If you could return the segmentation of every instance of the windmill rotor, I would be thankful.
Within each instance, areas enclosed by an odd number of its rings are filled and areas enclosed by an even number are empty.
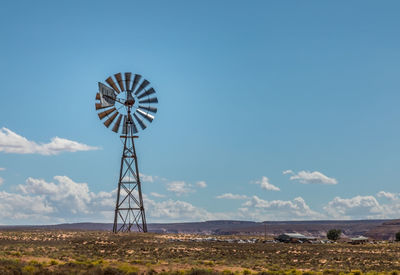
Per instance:
[[[131,131],[135,134],[139,132],[139,129],[144,130],[155,119],[154,115],[157,111],[156,105],[158,102],[155,89],[150,86],[150,82],[138,74],[133,74],[130,72],[118,73],[108,77],[104,83],[98,82],[99,90],[95,98],[95,108],[100,119],[106,127],[111,129],[115,133],[129,134]]]

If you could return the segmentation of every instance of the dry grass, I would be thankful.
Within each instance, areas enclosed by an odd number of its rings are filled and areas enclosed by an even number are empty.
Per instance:
[[[22,274],[44,274],[49,273],[66,274],[77,273],[100,274],[158,273],[191,274],[210,274],[214,273],[235,274],[263,273],[267,274],[305,274],[309,273],[330,274],[339,274],[339,272],[358,274],[362,272],[383,272],[390,275],[392,270],[400,270],[400,243],[356,245],[343,244],[308,244],[256,243],[201,242],[189,241],[194,236],[182,235],[162,235],[149,233],[145,234],[136,233],[115,235],[109,232],[81,231],[1,231],[0,236],[0,274]]]

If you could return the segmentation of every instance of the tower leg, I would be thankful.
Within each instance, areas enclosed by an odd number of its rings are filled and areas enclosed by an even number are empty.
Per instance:
[[[118,185],[117,198],[115,210],[113,230],[114,233],[121,232],[130,232],[132,231],[147,232],[147,227],[143,202],[138,164],[134,143],[134,137],[132,131],[128,128],[127,134],[121,137],[124,144],[124,148],[122,153],[119,180]]]

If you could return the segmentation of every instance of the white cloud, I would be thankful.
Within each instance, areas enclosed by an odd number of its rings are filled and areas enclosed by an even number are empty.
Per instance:
[[[0,186],[3,182],[4,184],[4,180],[1,176],[0,178]]]
[[[47,224],[69,222],[81,222],[85,221],[98,222],[112,222],[115,208],[116,190],[109,192],[102,191],[97,193],[91,192],[87,183],[79,183],[66,176],[55,176],[53,181],[47,181],[43,179],[28,178],[25,183],[17,186],[16,193],[11,193],[0,190],[0,219],[3,224]],[[221,213],[212,213],[202,208],[194,206],[191,203],[179,200],[168,200],[156,202],[143,194],[144,205],[146,210],[146,215],[150,222],[197,221],[201,221],[213,219],[226,219],[230,217],[227,214]],[[149,194],[156,197],[161,197],[164,195],[153,192]]]
[[[85,183],[78,183],[66,176],[54,176],[54,182],[48,182],[42,179],[28,178],[25,183],[18,185],[16,189],[17,193],[0,192],[0,219],[3,223],[16,224],[35,224],[67,222],[78,222],[83,221],[104,222],[106,218],[111,221],[112,214],[115,206],[116,189],[110,192],[102,192],[96,193],[90,192],[88,185]]]
[[[207,185],[205,181],[198,181],[196,184],[198,187],[203,188],[207,187]]]
[[[222,194],[216,197],[218,199],[235,199],[233,200],[241,199],[245,199],[249,198],[245,195],[242,195],[229,193],[226,193]]]
[[[77,183],[66,176],[55,176],[54,178],[58,183],[48,182],[42,179],[36,179],[29,177],[24,185],[18,185],[18,189],[24,194],[32,194],[41,196],[45,196],[47,200],[50,204],[57,205],[59,210],[67,209],[72,213],[76,213],[80,212],[85,213],[89,213],[91,209],[89,205],[95,197],[94,194],[89,192],[89,186],[85,183]]]
[[[200,221],[218,219],[236,219],[260,221],[267,220],[289,220],[338,219],[388,219],[397,218],[400,211],[400,199],[398,194],[381,191],[375,196],[355,196],[351,198],[336,197],[326,204],[322,213],[312,210],[302,197],[297,197],[291,200],[265,200],[257,196],[248,197],[244,195],[228,193],[217,196],[218,199],[246,200],[238,208],[228,212],[212,212],[206,209],[194,205],[187,201],[169,199],[162,201],[155,201],[143,193],[144,204],[149,222],[167,222]],[[76,182],[67,176],[55,176],[53,181],[47,181],[43,179],[29,178],[22,184],[17,185],[14,193],[0,191],[0,221],[4,224],[47,224],[65,222],[81,222],[85,221],[98,222],[112,222],[114,212],[116,196],[116,189],[109,192],[102,191],[97,193],[90,191],[88,184]],[[190,186],[183,182],[176,182],[169,186],[177,195],[195,191]],[[165,195],[151,191],[150,196],[159,199]],[[377,199],[382,198],[382,203]]]
[[[0,171],[5,171],[6,169],[2,167],[0,167]]]
[[[398,194],[394,193],[387,192],[383,191],[381,191],[377,193],[377,196],[380,197],[384,197],[390,200],[394,201],[398,199]]]
[[[167,183],[167,190],[173,192],[178,196],[189,193],[194,191],[188,184],[183,181],[172,181],[174,182]]]
[[[151,192],[150,195],[157,198],[164,198],[165,196],[165,195],[154,192]]]
[[[47,203],[44,196],[37,196],[25,195],[10,193],[4,191],[0,191],[0,217],[2,221],[9,220],[24,220],[28,223],[38,219],[37,222],[48,220],[46,214],[54,213],[55,209]]]
[[[306,203],[303,198],[297,197],[290,201],[278,200],[267,201],[262,199],[257,196],[253,196],[250,200],[246,201],[239,210],[240,214],[244,217],[252,218],[254,220],[285,220],[314,219],[318,219],[323,218],[323,215],[315,211],[311,210],[309,206]]]
[[[152,183],[155,182],[156,178],[157,178],[156,176],[146,175],[141,173],[140,176],[142,182],[148,182]]]
[[[188,222],[201,221],[223,219],[230,219],[231,215],[227,213],[213,213],[206,210],[200,207],[197,207],[188,202],[183,201],[179,200],[173,200],[169,199],[161,202],[156,202],[146,197],[145,196],[144,201],[146,211],[146,215],[151,221],[162,222]]]
[[[293,174],[293,171],[291,170],[286,170],[282,172],[283,174],[284,175],[289,174]]]
[[[319,184],[334,185],[338,183],[336,179],[332,178],[330,178],[320,172],[316,171],[312,172],[306,171],[301,171],[296,174],[290,177],[290,180],[297,180],[301,183],[306,184]]]
[[[272,191],[280,191],[280,188],[270,183],[268,178],[264,176],[263,176],[261,180],[260,181],[256,181],[253,183],[260,185],[262,189],[264,189]]]
[[[339,219],[395,219],[399,217],[400,209],[400,198],[395,194],[389,192],[381,191],[377,194],[377,197],[383,197],[390,200],[383,203],[379,202],[377,198],[371,195],[367,196],[362,196],[358,195],[351,198],[346,198],[336,197],[325,206],[324,209],[331,217]]]
[[[325,206],[324,209],[330,216],[334,218],[347,219],[372,218],[380,218],[384,210],[380,204],[374,196],[355,196],[355,197],[348,199],[336,197]]]
[[[52,138],[49,143],[38,143],[29,140],[4,127],[0,129],[0,152],[20,154],[33,154],[50,155],[54,155],[58,154],[62,152],[71,152],[84,151],[95,150],[99,149],[99,148],[62,138],[56,137]]]
[[[196,207],[191,204],[190,203],[178,200],[176,201],[170,199],[165,201],[159,202],[158,203],[149,199],[146,199],[145,204],[146,210],[150,217],[158,219],[158,220],[171,222],[172,221],[203,221],[213,219],[213,215],[207,211],[201,208]]]

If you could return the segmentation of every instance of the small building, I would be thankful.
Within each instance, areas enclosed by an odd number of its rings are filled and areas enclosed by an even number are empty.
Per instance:
[[[314,237],[310,237],[302,235],[304,234],[294,233],[284,233],[275,238],[277,241],[289,243],[297,243],[310,242],[316,240],[316,238]]]
[[[350,238],[350,243],[353,244],[361,244],[365,243],[369,240],[368,237],[360,236],[354,238]]]

